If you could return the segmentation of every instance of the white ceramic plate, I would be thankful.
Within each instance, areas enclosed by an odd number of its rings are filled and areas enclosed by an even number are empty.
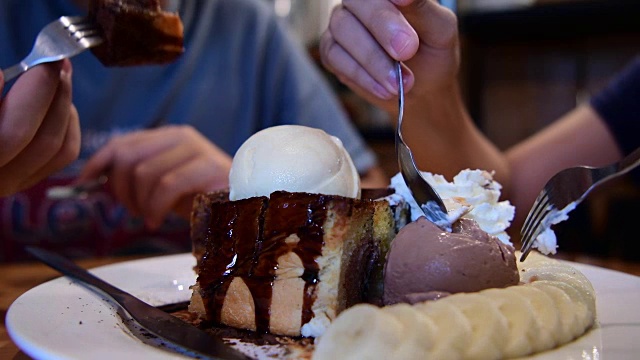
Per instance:
[[[66,277],[61,277],[34,288],[19,297],[10,307],[6,319],[6,326],[11,337],[24,352],[37,359],[182,359],[186,356],[164,346],[156,340],[148,339],[119,315],[116,306],[101,295]],[[636,359],[640,353],[640,277],[582,264],[570,263],[588,277],[596,291],[598,318],[598,326],[577,340],[560,348],[531,357],[537,360],[584,359]],[[190,253],[125,262],[96,268],[90,272],[155,306],[187,301],[190,296],[189,286],[196,282],[192,269],[195,261]]]

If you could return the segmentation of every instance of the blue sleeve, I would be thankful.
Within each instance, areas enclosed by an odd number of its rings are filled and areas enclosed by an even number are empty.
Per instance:
[[[591,99],[591,105],[595,110],[604,120],[607,125],[614,136],[620,148],[625,155],[630,153],[640,146],[640,57],[637,57],[609,84],[600,92]]]

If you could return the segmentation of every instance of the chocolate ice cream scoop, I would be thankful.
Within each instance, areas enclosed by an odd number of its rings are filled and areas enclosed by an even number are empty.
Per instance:
[[[384,283],[384,301],[385,305],[403,302],[413,303],[440,298],[450,294],[462,292],[474,292],[489,288],[500,288],[519,284],[519,279],[514,252],[514,248],[481,230],[474,220],[463,218],[453,225],[453,233],[445,232],[424,218],[420,218],[401,229],[392,243],[386,263]]]

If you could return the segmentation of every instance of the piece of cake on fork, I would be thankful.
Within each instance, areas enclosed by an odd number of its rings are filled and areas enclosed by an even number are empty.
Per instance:
[[[91,49],[95,56],[106,66],[128,66],[154,64],[165,64],[174,61],[184,52],[183,41],[183,26],[179,14],[163,11],[159,0],[91,0],[89,7],[89,18],[97,24],[104,42],[100,45]]]

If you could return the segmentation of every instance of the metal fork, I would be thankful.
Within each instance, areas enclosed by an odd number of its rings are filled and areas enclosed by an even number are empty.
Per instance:
[[[428,182],[423,177],[416,165],[411,150],[404,141],[401,132],[404,107],[404,95],[403,80],[400,62],[396,62],[396,72],[398,81],[399,103],[399,107],[398,122],[395,135],[395,147],[401,174],[404,180],[416,201],[425,214],[427,219],[445,230],[450,230],[451,225],[447,217],[447,210],[441,198]]]
[[[585,166],[569,168],[561,171],[552,177],[545,185],[536,199],[521,229],[522,240],[521,255],[520,261],[524,261],[531,250],[537,237],[552,225],[551,219],[560,212],[567,213],[584,200],[591,191],[600,185],[610,180],[625,174],[640,165],[640,147],[622,160],[607,166],[597,168]]]
[[[63,16],[44,27],[37,36],[33,47],[30,53],[19,63],[13,66],[3,70],[5,81],[9,81],[36,65],[44,63],[56,61],[74,56],[89,48],[99,45],[103,40],[96,25],[87,18],[79,16]]]
[[[108,181],[108,177],[105,175],[101,175],[96,179],[87,181],[82,183],[60,186],[54,186],[47,189],[46,196],[47,198],[52,200],[75,199],[83,199],[88,197],[93,192],[100,190],[103,186]]]

